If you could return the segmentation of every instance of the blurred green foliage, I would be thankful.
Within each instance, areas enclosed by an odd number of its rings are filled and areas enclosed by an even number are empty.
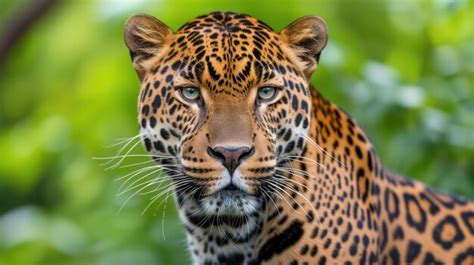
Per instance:
[[[122,37],[123,25],[126,17],[138,12],[151,13],[175,29],[193,17],[216,10],[243,12],[256,16],[278,30],[302,15],[319,15],[325,19],[329,28],[330,40],[312,82],[326,97],[351,113],[368,132],[387,168],[423,181],[444,191],[474,199],[474,1],[434,1],[420,0],[362,1],[356,0],[322,1],[139,1],[62,1],[15,45],[0,73],[0,265],[25,264],[101,264],[188,264],[184,235],[171,197],[166,208],[160,199],[147,207],[154,194],[130,196],[134,193],[118,194],[121,182],[116,180],[141,166],[118,168],[107,171],[95,157],[113,156],[121,146],[106,148],[118,139],[137,135],[136,106],[139,84]],[[0,22],[6,22],[11,16],[20,14],[28,1],[1,1]],[[147,161],[146,156],[124,160],[124,165]],[[133,150],[132,154],[145,154],[140,144]]]

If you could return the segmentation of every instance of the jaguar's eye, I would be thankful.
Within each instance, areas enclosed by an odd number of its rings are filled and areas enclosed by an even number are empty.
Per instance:
[[[180,89],[180,91],[183,97],[188,100],[193,101],[198,99],[200,95],[200,92],[198,88],[194,87],[184,87]]]
[[[262,101],[268,101],[272,99],[276,96],[277,92],[277,89],[274,87],[263,87],[258,90],[258,98]]]

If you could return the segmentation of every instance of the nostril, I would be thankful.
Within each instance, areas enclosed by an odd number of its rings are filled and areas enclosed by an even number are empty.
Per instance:
[[[210,147],[209,146],[207,150],[209,155],[214,158],[221,161],[222,162],[223,162],[227,159],[226,158],[223,153],[219,152],[217,148],[217,150]]]
[[[248,148],[245,147],[246,150],[243,150],[241,154],[238,159],[239,161],[245,159],[249,157],[255,152],[255,148],[254,147]]]

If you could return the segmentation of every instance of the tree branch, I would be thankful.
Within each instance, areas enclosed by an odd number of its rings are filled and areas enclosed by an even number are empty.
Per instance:
[[[6,27],[1,37],[0,35],[0,68],[4,65],[9,54],[11,50],[14,46],[35,24],[39,20],[59,1],[57,0],[33,0],[29,6],[29,7],[20,9],[19,11],[10,18],[10,20],[5,23]]]

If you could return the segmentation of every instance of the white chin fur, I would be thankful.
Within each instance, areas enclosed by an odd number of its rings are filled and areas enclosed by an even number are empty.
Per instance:
[[[239,192],[235,191],[229,191],[227,192],[218,192],[210,196],[201,199],[200,203],[205,214],[217,216],[220,215],[243,216],[250,215],[254,213],[258,210],[259,205],[259,201],[256,197]]]

